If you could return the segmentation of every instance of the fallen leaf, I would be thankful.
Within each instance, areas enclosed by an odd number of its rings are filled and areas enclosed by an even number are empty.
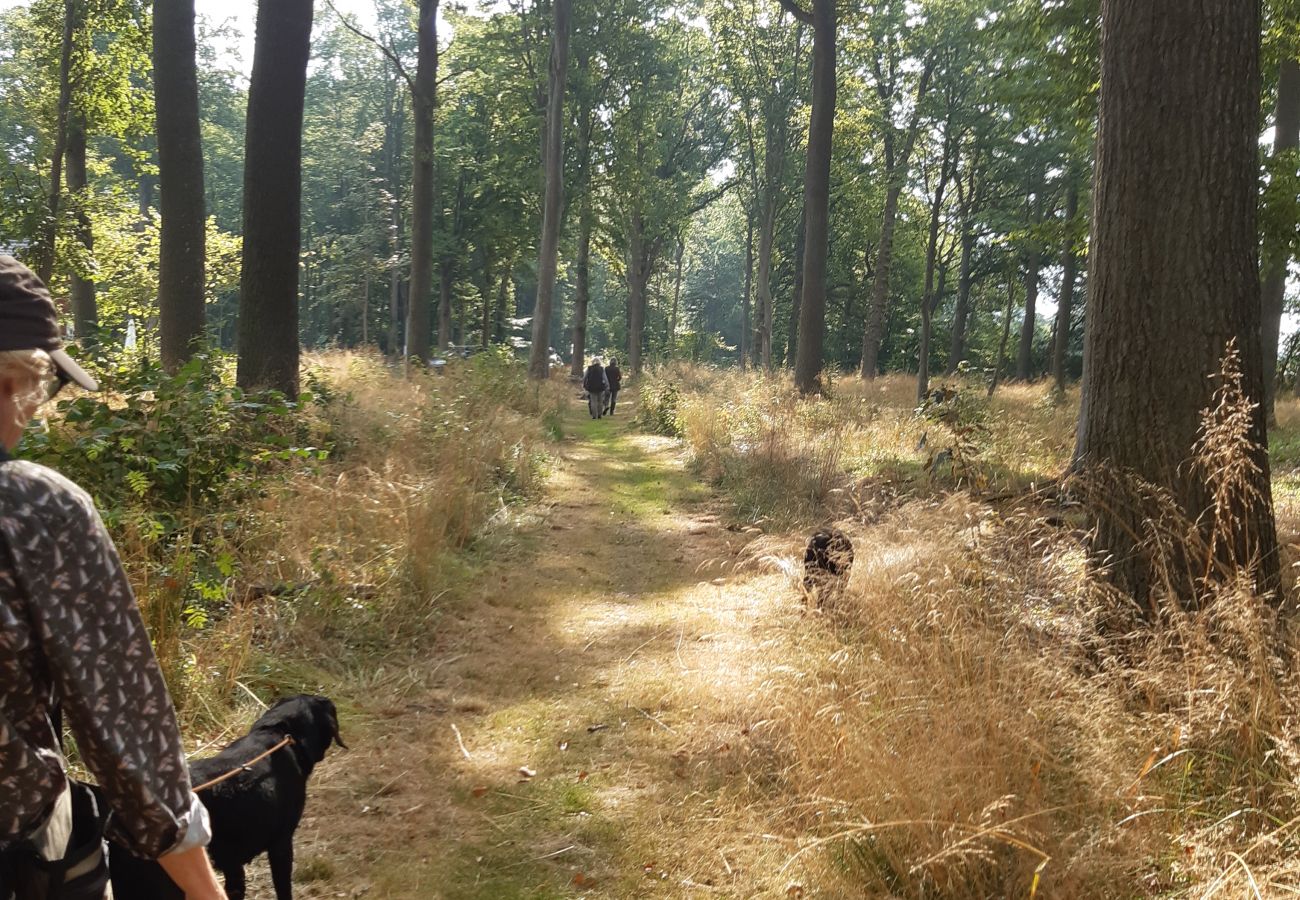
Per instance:
[[[475,786],[472,790],[472,795],[476,798],[483,797],[490,789],[486,786],[479,785],[481,786]]]
[[[518,773],[525,778],[532,778],[536,776],[536,771],[525,766],[519,767]]]
[[[804,897],[804,889],[802,885],[798,884],[792,884],[787,888],[786,896],[794,900],[798,900]]]
[[[590,774],[585,770],[578,772],[577,781],[581,782],[585,781]]]
[[[582,872],[576,872],[571,881],[571,884],[577,887],[590,887],[594,885],[594,880],[586,875]]]

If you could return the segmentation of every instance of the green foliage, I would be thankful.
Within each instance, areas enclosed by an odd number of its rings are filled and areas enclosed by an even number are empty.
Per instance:
[[[642,379],[637,388],[639,397],[639,407],[636,421],[638,425],[654,433],[671,436],[680,436],[682,427],[680,417],[681,389],[675,381],[669,378],[649,377]]]
[[[225,537],[245,511],[242,505],[265,492],[275,478],[295,468],[318,463],[329,455],[328,437],[301,414],[299,404],[276,394],[247,395],[231,383],[229,359],[199,355],[175,375],[169,375],[143,354],[123,356],[102,378],[104,393],[58,402],[57,414],[45,426],[31,429],[20,447],[23,456],[50,466],[89,491],[111,529],[128,533],[148,567],[177,584],[191,622],[204,622],[225,592],[219,587],[232,576],[233,558]]]

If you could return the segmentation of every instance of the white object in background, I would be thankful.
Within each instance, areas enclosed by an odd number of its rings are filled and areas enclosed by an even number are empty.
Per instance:
[[[124,341],[124,348],[128,350],[132,350],[136,349],[137,343],[137,335],[136,324],[133,318],[129,320]]]

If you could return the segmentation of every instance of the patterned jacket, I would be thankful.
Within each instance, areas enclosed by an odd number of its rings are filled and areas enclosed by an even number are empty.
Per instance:
[[[51,723],[51,704],[57,697],[85,764],[102,787],[113,811],[113,838],[141,856],[151,857],[208,843],[207,820],[204,809],[192,793],[173,707],[120,559],[88,494],[57,473],[31,462],[11,461],[0,447],[0,842],[20,837],[41,823],[66,783],[58,738]]]

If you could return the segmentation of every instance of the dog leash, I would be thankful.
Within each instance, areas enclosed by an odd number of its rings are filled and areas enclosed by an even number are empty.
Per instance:
[[[233,777],[241,772],[249,770],[252,766],[286,746],[294,744],[294,739],[290,736],[286,736],[281,742],[245,763],[192,789],[195,793],[209,789]]]

